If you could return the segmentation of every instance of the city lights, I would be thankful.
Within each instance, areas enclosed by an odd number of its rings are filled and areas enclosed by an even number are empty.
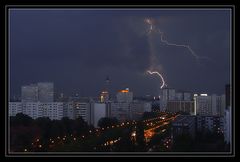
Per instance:
[[[9,97],[6,110],[8,131],[7,151],[14,155],[37,156],[56,154],[70,154],[76,156],[99,156],[118,154],[122,155],[139,154],[169,156],[186,152],[189,156],[196,153],[200,155],[208,153],[229,155],[235,153],[234,122],[234,86],[230,77],[234,77],[230,67],[235,50],[231,48],[235,41],[231,39],[235,32],[229,29],[234,25],[234,7],[229,6],[216,9],[206,8],[201,9],[181,6],[177,9],[160,7],[132,9],[107,9],[77,8],[70,12],[63,7],[61,12],[50,12],[51,8],[37,12],[25,8],[7,12],[7,28],[9,32],[4,36],[12,38],[10,42],[7,41],[7,62],[9,63],[8,78],[9,87],[4,89]]]

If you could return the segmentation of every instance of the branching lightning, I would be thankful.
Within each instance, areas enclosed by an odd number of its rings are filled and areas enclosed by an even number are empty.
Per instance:
[[[160,77],[161,81],[161,87],[160,85],[161,90],[164,86],[166,86],[165,80],[163,76],[160,72],[161,69],[159,65],[158,60],[156,56],[156,50],[155,50],[152,38],[149,34],[148,37],[148,41],[150,49],[150,63],[151,65],[150,70],[147,71],[147,73],[149,73],[151,75],[155,74]],[[153,21],[150,19],[145,19],[145,22],[150,25],[148,31],[148,33],[150,33],[154,30]]]
[[[194,56],[197,60],[198,61],[200,59],[210,59],[207,57],[202,57],[201,55],[201,57],[196,54],[189,45],[179,44],[171,43],[167,41],[167,40],[163,38],[164,33],[159,30],[154,24],[154,21],[151,19],[147,18],[146,20],[145,18],[145,22],[149,25],[149,29],[148,29],[147,33],[150,34],[154,32],[158,33],[159,35],[160,33],[161,42],[169,46],[183,47],[187,49],[188,49],[188,50],[192,56]]]
[[[162,89],[166,84],[165,85],[165,81],[163,77],[159,72],[155,71],[150,71],[148,70],[147,72],[152,75],[152,74],[156,74],[161,78],[162,84],[160,88]]]
[[[155,24],[154,19],[150,19],[148,18],[144,20],[145,23],[149,25],[148,30],[147,28],[148,41],[150,49],[150,62],[151,66],[147,72],[152,75],[153,74],[157,74],[161,79],[162,83],[160,88],[162,89],[164,86],[168,86],[167,85],[164,79],[162,74],[158,71],[161,71],[161,68],[159,68],[160,63],[159,65],[156,55],[156,52],[153,44],[152,35],[155,33],[160,34],[160,39],[161,43],[162,43],[168,46],[182,47],[188,50],[191,55],[196,59],[197,63],[199,63],[198,61],[201,59],[205,59],[209,60],[209,58],[207,57],[203,57],[196,54],[189,45],[181,44],[177,44],[168,42],[168,40],[164,39],[164,33],[158,28],[153,24]]]

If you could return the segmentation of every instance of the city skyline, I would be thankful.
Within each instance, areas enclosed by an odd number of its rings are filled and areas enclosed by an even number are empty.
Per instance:
[[[198,93],[219,94],[224,93],[224,86],[230,82],[230,40],[231,30],[230,22],[231,10],[171,10],[82,10],[78,9],[72,10],[62,9],[54,10],[50,9],[46,10],[10,9],[9,29],[10,87],[10,94],[20,94],[20,86],[35,82],[49,81],[54,82],[55,88],[59,93],[63,92],[69,95],[73,93],[78,93],[82,96],[98,96],[100,92],[104,89],[106,76],[110,77],[110,88],[113,93],[120,89],[129,88],[134,92],[135,96],[144,96],[148,94],[156,95],[160,93],[161,80],[155,76],[151,76],[145,73],[151,66],[151,55],[154,51],[157,65],[164,77],[168,86],[174,88]],[[150,43],[146,32],[150,26],[143,21],[149,18],[154,19],[154,25],[164,33],[163,35],[154,35]],[[180,45],[187,44],[200,57],[206,57],[210,59],[196,61],[196,57],[191,55],[188,49],[181,47],[168,46],[163,40]],[[154,48],[150,47],[154,44]]]

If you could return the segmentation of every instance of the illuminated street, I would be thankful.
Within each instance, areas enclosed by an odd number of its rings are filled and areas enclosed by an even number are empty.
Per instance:
[[[174,120],[177,116],[180,116],[178,115],[175,114],[171,115],[169,117],[165,117],[164,119],[160,117],[158,118],[150,119],[145,122],[146,128],[144,131],[144,135],[147,141],[149,141],[149,138],[150,140],[152,136],[155,135],[155,130],[161,127],[169,125],[170,122]],[[164,129],[163,127],[162,131],[165,132],[163,131]]]

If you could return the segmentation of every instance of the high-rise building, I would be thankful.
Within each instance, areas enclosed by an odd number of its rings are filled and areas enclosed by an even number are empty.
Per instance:
[[[194,98],[193,97],[191,92],[183,92],[183,100],[186,101],[190,101]]]
[[[53,102],[54,100],[54,87],[53,83],[47,82],[39,82],[41,83],[37,83],[38,89],[38,100],[41,102]]]
[[[63,108],[64,107],[63,111],[63,115],[64,117],[68,117],[70,119],[75,119],[76,113],[75,107],[74,106],[74,102],[73,101],[69,102],[64,102]]]
[[[210,96],[209,96],[206,94],[202,94],[200,95],[195,95],[194,98],[194,102],[197,116],[198,115],[212,115],[223,116],[223,110],[225,103],[225,99],[224,95],[218,96],[214,94]]]
[[[212,115],[224,116],[225,99],[225,95],[218,96],[214,94],[210,97],[213,97],[211,98],[212,108]]]
[[[74,102],[73,105],[74,103],[75,113],[75,118],[81,117],[84,121],[88,122],[89,120],[89,114],[90,104],[85,102]]]
[[[224,116],[226,107],[225,108],[226,104],[226,97],[224,93],[222,96],[221,94],[221,101],[218,102],[221,102],[221,105],[220,108],[221,106],[220,111],[220,116]]]
[[[211,100],[211,96],[206,95],[204,94],[203,96],[203,94],[199,96],[195,96],[196,108],[195,107],[196,111],[196,115],[212,115],[212,107]]]
[[[116,98],[117,96],[117,102],[132,102],[133,100],[133,92],[130,92],[128,88],[124,89],[126,90],[121,90],[117,93]]]
[[[110,96],[110,79],[108,75],[105,80],[105,92],[106,90],[109,94]]]
[[[45,102],[53,102],[54,95],[53,84],[54,83],[50,83],[46,82],[45,83],[41,83],[33,84],[22,86],[21,90],[21,94],[22,102],[38,102],[36,101]]]
[[[188,113],[190,115],[195,115],[196,113],[194,107],[194,101],[187,101],[181,100],[177,100],[175,101],[168,101],[166,111],[171,112],[181,112]]]
[[[176,92],[175,97],[176,100],[181,101],[183,100],[183,93],[181,92]]]
[[[136,101],[131,103],[130,104],[130,119],[133,120],[137,120],[141,118],[144,112],[151,112],[151,104],[147,102],[144,102]]]
[[[90,112],[91,117],[90,124],[91,124],[95,127],[98,127],[98,123],[101,118],[107,117],[107,113],[106,104],[104,103],[91,103],[91,111],[90,109],[91,113]]]
[[[31,85],[26,85],[21,87],[21,101],[24,102],[37,102],[38,100],[38,86],[35,84],[29,84]]]
[[[109,95],[108,91],[102,91],[100,95],[100,101],[101,103],[109,101]]]
[[[115,117],[120,121],[124,121],[130,119],[130,103],[126,102],[112,102],[111,105],[111,112],[110,117]]]
[[[213,94],[211,97],[211,102],[212,106],[211,104],[212,110],[212,115],[220,115],[218,113],[219,111],[217,109],[217,103],[219,99],[220,98],[215,95],[217,94]]]
[[[166,110],[168,101],[172,101],[175,100],[175,89],[171,88],[163,88],[161,94],[161,100],[160,109],[161,111],[165,111]],[[178,96],[179,97],[182,97],[180,96],[179,95],[178,93]]]
[[[67,118],[72,119],[74,120],[78,118],[79,117],[81,117],[84,121],[89,123],[90,121],[90,103],[88,102],[83,101],[85,102],[83,102],[79,100],[74,100],[76,101],[69,101],[64,103],[63,116],[65,117],[69,117]]]

